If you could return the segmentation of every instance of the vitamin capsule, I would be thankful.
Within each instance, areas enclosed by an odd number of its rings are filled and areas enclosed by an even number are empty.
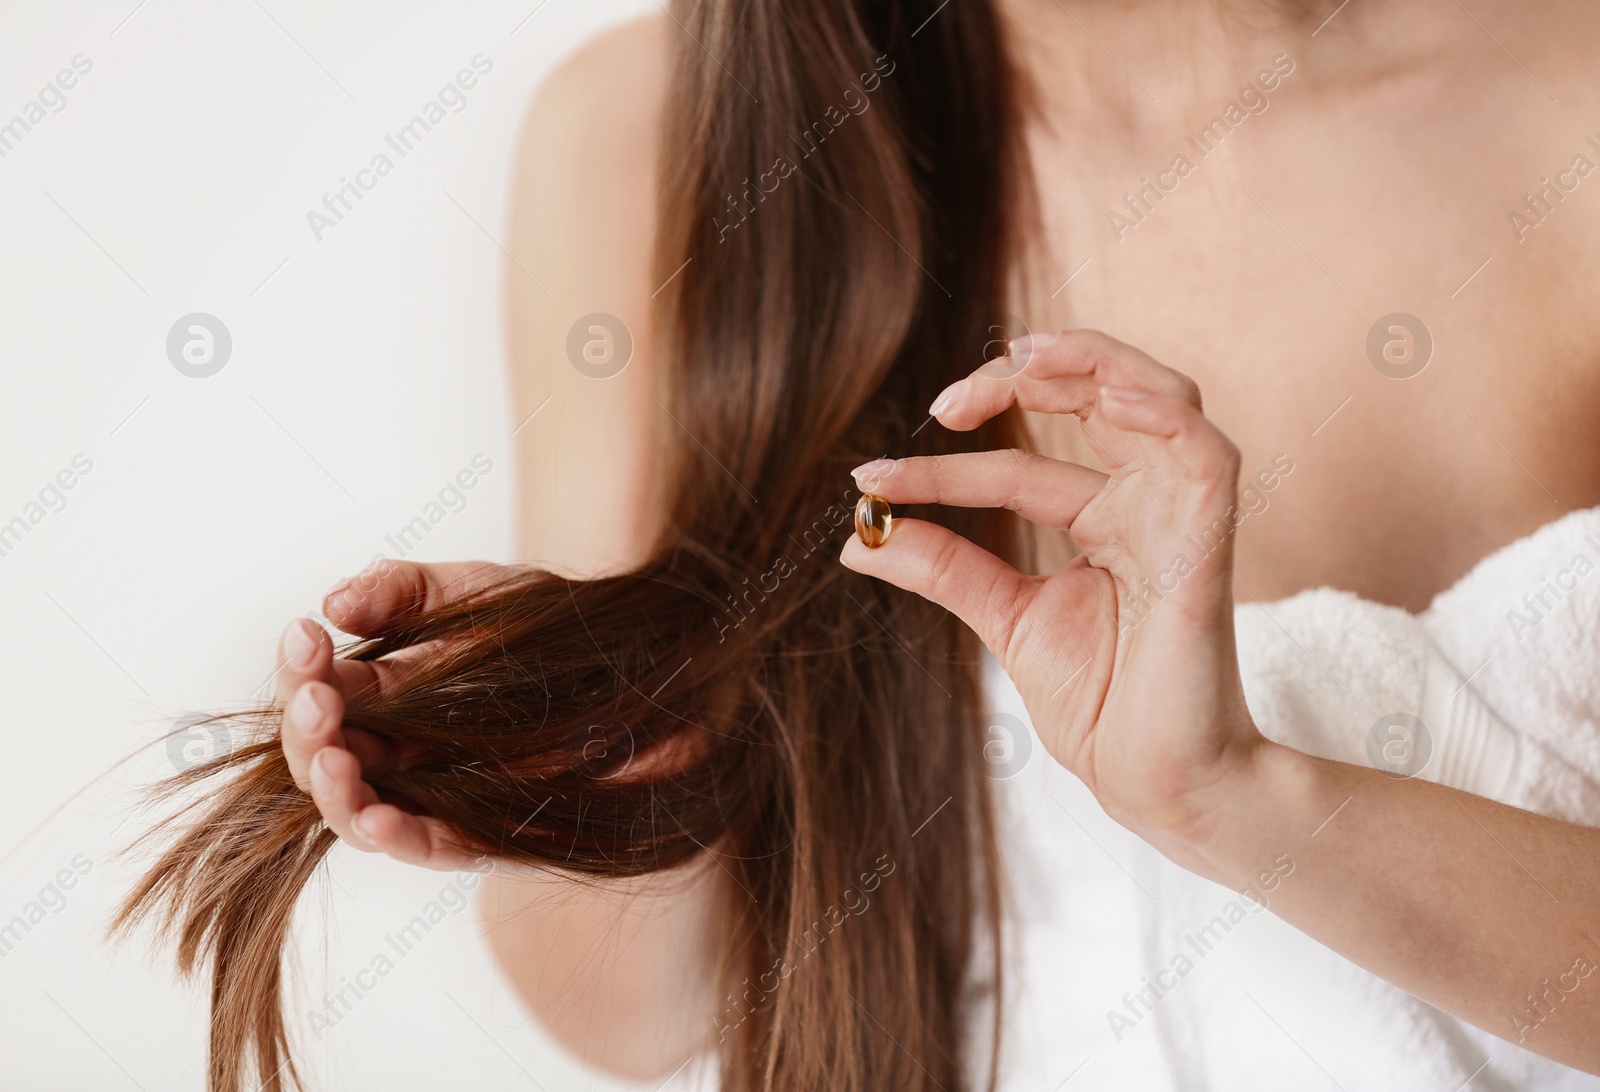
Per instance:
[[[855,531],[861,542],[869,548],[878,548],[888,540],[892,529],[893,517],[889,503],[881,496],[863,492],[855,507]]]

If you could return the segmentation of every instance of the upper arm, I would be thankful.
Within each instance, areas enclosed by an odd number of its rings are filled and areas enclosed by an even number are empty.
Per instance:
[[[526,113],[518,141],[504,284],[512,397],[513,453],[518,469],[518,555],[574,575],[624,570],[644,560],[659,525],[650,475],[664,414],[655,401],[660,397],[650,324],[657,134],[667,75],[667,50],[661,18],[623,24],[583,46],[551,74]],[[599,341],[590,351],[603,358],[608,337],[588,315],[613,315],[632,340],[632,353],[622,371],[605,379],[582,373],[573,362],[569,337],[580,361],[584,343]]]
[[[660,523],[652,474],[662,422],[674,427],[654,399],[661,397],[650,328],[657,130],[666,81],[667,51],[660,18],[625,24],[587,43],[552,73],[529,107],[518,139],[504,280],[516,466],[519,555],[570,576],[624,570],[642,562]],[[490,931],[497,957],[512,983],[551,1034],[595,1065],[628,1077],[660,1079],[703,1043],[714,1003],[709,981],[715,970],[715,882],[702,866],[635,881],[581,884],[563,876],[501,877],[492,885]],[[569,359],[568,338],[577,323],[580,344],[591,339],[585,318],[598,312],[618,318],[632,335],[632,354],[623,370],[606,379],[585,375]]]

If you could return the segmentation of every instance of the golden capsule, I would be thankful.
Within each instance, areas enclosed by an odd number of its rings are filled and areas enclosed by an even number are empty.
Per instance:
[[[860,541],[869,548],[878,548],[888,540],[892,529],[893,517],[889,503],[882,496],[863,492],[855,507],[855,530]]]

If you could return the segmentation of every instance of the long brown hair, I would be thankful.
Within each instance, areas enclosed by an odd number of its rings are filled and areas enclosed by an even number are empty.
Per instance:
[[[999,983],[1000,878],[994,819],[983,766],[979,645],[953,616],[917,597],[849,572],[836,562],[855,496],[848,470],[874,457],[1015,445],[1009,418],[960,436],[928,423],[925,408],[942,387],[981,364],[1003,312],[1013,216],[1026,198],[1014,83],[994,10],[978,0],[935,6],[859,0],[680,0],[660,166],[657,268],[657,328],[679,438],[662,473],[669,523],[650,562],[629,575],[580,582],[532,572],[398,626],[343,653],[368,660],[429,640],[440,652],[346,722],[415,748],[417,756],[367,776],[382,795],[449,822],[464,844],[486,855],[597,877],[638,876],[712,853],[734,881],[727,958],[730,1011],[720,1017],[723,1086],[733,1092],[967,1089],[972,985]],[[281,970],[288,927],[300,893],[336,839],[292,779],[276,739],[279,710],[264,709],[254,740],[167,786],[211,790],[158,830],[172,839],[121,908],[116,928],[153,916],[171,933],[183,971],[210,970],[210,1090],[299,1086],[283,1015]],[[990,549],[1015,557],[1010,526],[985,513],[948,511],[939,518]],[[627,765],[615,757],[685,740],[682,762]],[[866,888],[871,904],[858,910],[845,893]]]

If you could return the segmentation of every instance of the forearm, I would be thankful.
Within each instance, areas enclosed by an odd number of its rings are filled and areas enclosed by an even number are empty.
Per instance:
[[[1271,910],[1313,938],[1397,986],[1483,1029],[1566,1064],[1600,1073],[1600,925],[1600,831],[1558,821],[1425,781],[1398,779],[1376,770],[1316,758],[1266,742],[1221,793],[1204,826],[1162,847],[1181,864],[1231,887],[1261,891],[1278,858],[1292,862],[1294,872],[1263,893]]]

